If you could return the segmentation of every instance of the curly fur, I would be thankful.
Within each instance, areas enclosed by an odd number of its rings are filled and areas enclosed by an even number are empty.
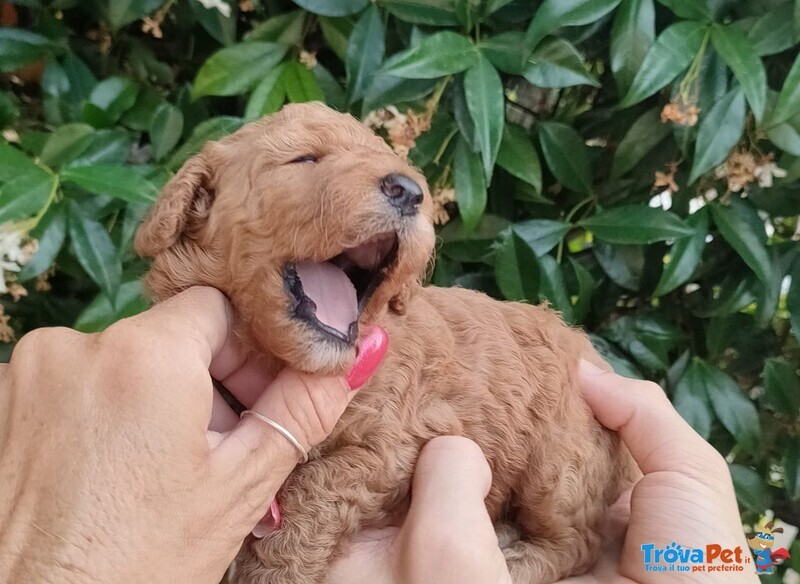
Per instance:
[[[354,361],[355,349],[330,342],[290,314],[281,270],[287,262],[308,259],[322,261],[387,229],[397,231],[400,243],[397,263],[366,307],[359,322],[378,322],[390,332],[390,352],[375,376],[359,393],[326,442],[314,450],[311,461],[297,468],[278,494],[285,523],[265,539],[247,541],[237,561],[236,582],[265,584],[320,584],[343,541],[363,527],[397,524],[408,505],[411,474],[420,448],[435,435],[465,435],[480,444],[493,470],[493,486],[485,502],[493,519],[511,523],[519,534],[504,549],[515,584],[546,583],[589,569],[600,550],[599,531],[606,509],[630,483],[634,467],[619,439],[596,423],[575,386],[575,367],[580,356],[602,364],[584,334],[565,325],[556,313],[545,307],[499,302],[474,291],[419,286],[434,246],[429,189],[419,172],[394,155],[385,143],[350,116],[336,113],[319,104],[292,105],[205,148],[170,181],[136,236],[137,251],[155,258],[147,282],[154,299],[162,299],[193,285],[211,285],[229,295],[239,319],[237,332],[251,349],[265,355],[276,369],[287,364],[311,372],[341,373]],[[424,186],[425,199],[419,216],[402,218],[385,200],[377,186],[382,176],[402,172]],[[286,164],[308,153],[318,157],[319,163]]]

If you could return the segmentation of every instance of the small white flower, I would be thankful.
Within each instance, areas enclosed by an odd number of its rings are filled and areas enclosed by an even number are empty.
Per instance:
[[[5,275],[7,271],[13,273],[20,271],[21,267],[29,258],[29,254],[24,250],[22,233],[18,230],[10,223],[0,225],[0,294],[8,292]]]
[[[758,179],[758,184],[763,188],[769,188],[773,186],[773,178],[783,178],[787,176],[787,171],[778,167],[773,161],[768,161],[763,164],[756,167],[753,172],[754,176]]]
[[[196,0],[201,4],[207,9],[215,9],[219,11],[222,15],[226,17],[230,17],[231,11],[230,5],[223,0]]]

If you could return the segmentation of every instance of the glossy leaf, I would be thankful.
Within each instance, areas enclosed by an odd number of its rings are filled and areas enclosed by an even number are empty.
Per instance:
[[[524,42],[524,33],[520,31],[506,31],[483,39],[478,46],[482,54],[487,57],[492,64],[501,71],[515,75],[521,75],[527,61],[525,55],[521,54],[520,49]]]
[[[24,282],[36,277],[48,270],[55,260],[63,245],[66,238],[67,224],[66,206],[62,204],[52,205],[44,215],[32,233],[38,242],[37,250],[17,275],[20,281]]]
[[[455,12],[453,0],[376,0],[378,5],[384,8],[392,14],[404,21],[415,24],[438,26],[454,26],[459,23]]]
[[[548,302],[556,310],[560,312],[562,317],[566,322],[570,323],[574,322],[573,307],[565,284],[561,267],[552,255],[546,254],[538,258],[540,274],[539,297]]]
[[[36,173],[41,170],[34,162],[19,149],[6,142],[0,142],[0,182],[7,182],[25,174]]]
[[[89,103],[95,106],[107,114],[109,120],[113,122],[119,119],[123,113],[132,107],[136,101],[139,90],[138,85],[129,79],[117,76],[113,76],[98,83],[92,91],[89,97]]]
[[[710,170],[726,160],[730,152],[738,142],[744,130],[745,122],[745,98],[741,88],[737,87],[716,103],[704,118],[700,126],[697,139],[694,162],[689,179],[689,184],[693,183]]]
[[[286,91],[281,81],[281,78],[285,64],[282,64],[265,74],[262,79],[251,94],[245,109],[245,118],[248,120],[254,120],[266,115],[277,112],[283,104],[286,98]]]
[[[731,464],[730,469],[731,476],[735,489],[736,497],[740,504],[759,515],[763,513],[769,505],[769,497],[764,484],[758,474],[750,468],[739,464]]]
[[[135,315],[149,308],[149,303],[144,296],[141,282],[137,280],[122,283],[112,303],[105,294],[99,295],[83,310],[74,323],[73,327],[80,332],[93,333],[102,331],[118,320]]]
[[[67,124],[60,127],[48,136],[40,157],[43,163],[51,167],[57,167],[72,161],[83,153],[89,146],[93,139],[94,128],[86,124]]]
[[[46,37],[36,33],[16,28],[5,27],[0,27],[0,72],[12,72],[24,66],[42,59],[51,50],[51,41]]]
[[[765,397],[776,410],[790,417],[794,417],[800,414],[800,378],[796,366],[792,365],[782,358],[772,358],[766,360],[763,375]]]
[[[29,217],[37,213],[46,203],[57,186],[56,177],[43,171],[39,171],[22,175],[0,186],[0,224]]]
[[[779,124],[799,115],[800,113],[800,53],[796,58],[792,67],[787,76],[769,121],[770,127]]]
[[[750,223],[746,221],[730,207],[716,204],[710,206],[714,222],[723,237],[752,270],[761,282],[768,284],[771,280],[772,270],[770,258],[761,237],[754,229]]]
[[[532,219],[514,224],[513,229],[516,235],[522,239],[533,250],[537,256],[542,256],[550,251],[561,242],[564,237],[572,229],[570,225],[561,221],[542,219]]]
[[[336,17],[354,14],[361,11],[369,5],[369,0],[338,0],[334,1],[326,0],[293,0],[296,4],[312,13],[324,16]]]
[[[765,110],[767,89],[766,72],[751,43],[742,32],[732,26],[713,25],[711,29],[711,40],[717,52],[728,65],[739,82],[757,121],[761,120]]]
[[[130,202],[154,202],[159,192],[152,183],[128,167],[103,165],[81,167],[73,167],[63,170],[60,175],[62,182],[74,184],[94,194],[111,196]]]
[[[708,232],[708,208],[704,207],[688,217],[685,222],[692,231],[691,235],[677,239],[669,250],[670,260],[666,265],[653,295],[657,297],[668,293],[689,280],[695,272],[701,260],[706,244],[706,239]]]
[[[371,82],[383,59],[385,50],[385,31],[382,17],[377,7],[373,5],[363,13],[353,29],[348,43],[346,63],[348,100],[351,104],[363,98]]]
[[[604,210],[582,221],[578,224],[589,230],[598,238],[610,243],[621,244],[645,244],[692,235],[693,231],[688,227],[675,215],[667,211],[651,207],[636,205],[624,205]]]
[[[277,15],[266,20],[244,35],[244,40],[249,42],[256,41],[265,41],[283,44],[290,46],[298,44],[301,40],[304,26],[306,22],[307,13],[302,10],[295,10],[290,12]]]
[[[97,221],[89,216],[74,203],[70,208],[68,227],[69,237],[77,259],[80,264],[90,277],[109,298],[114,298],[119,287],[122,273],[120,261],[113,243],[106,229]]]
[[[472,152],[467,144],[463,139],[459,139],[455,149],[454,162],[454,170],[456,197],[459,208],[459,212],[467,232],[472,231],[477,225],[485,209],[487,201],[487,188],[481,156]]]
[[[497,158],[497,164],[514,176],[532,186],[537,194],[542,192],[542,173],[539,158],[530,136],[522,127],[514,124],[506,124]]]
[[[790,500],[794,502],[800,501],[800,439],[794,437],[785,452],[783,459],[784,473],[784,481],[785,489]]]
[[[426,38],[418,45],[392,57],[384,63],[381,73],[398,77],[420,79],[435,78],[464,71],[477,64],[480,56],[476,46],[465,37],[450,31],[443,31],[432,35]]]
[[[705,382],[703,366],[692,360],[677,383],[672,397],[672,401],[675,408],[686,421],[704,440],[710,438],[712,423],[714,418]]]
[[[206,60],[198,72],[192,90],[192,96],[196,99],[203,96],[212,95],[219,95],[224,96],[244,93],[251,89],[257,82],[280,62],[286,53],[287,47],[279,44],[266,42],[252,42],[239,44],[220,50]]]
[[[627,93],[648,52],[655,41],[655,12],[653,0],[623,0],[615,14],[611,34],[610,57],[609,63],[615,78],[620,96]]]
[[[507,235],[501,242],[496,254],[494,267],[496,281],[505,299],[515,301],[521,301],[526,300],[534,303],[538,298],[539,276],[538,264],[536,260],[536,255],[529,245],[512,230]]]
[[[162,104],[154,112],[150,128],[150,135],[156,160],[162,160],[176,146],[182,135],[184,119],[181,110],[170,104]]]
[[[294,61],[284,63],[280,79],[281,84],[285,90],[289,102],[294,103],[300,103],[314,101],[319,101],[324,99],[324,95],[315,78],[309,69],[301,63]]]
[[[560,88],[578,85],[587,85],[599,87],[601,83],[589,72],[583,57],[573,45],[564,39],[554,39],[544,43],[530,56],[530,61],[521,74],[533,85],[545,88]]]
[[[591,169],[587,154],[587,150],[582,138],[572,127],[556,122],[542,122],[537,125],[539,139],[543,154],[549,168],[560,182],[569,189],[582,194],[589,194],[592,189],[592,182]]]
[[[670,134],[670,126],[661,122],[659,109],[655,108],[646,112],[634,122],[618,146],[613,158],[611,176],[615,178],[621,176],[634,169],[641,160],[656,146]]]
[[[652,95],[675,79],[683,70],[687,68],[700,49],[708,28],[699,22],[687,21],[671,25],[660,34],[646,55],[639,70],[634,79],[628,92],[620,103],[620,107],[627,107],[635,104]]]
[[[690,1],[682,0],[657,0],[663,5],[667,7],[678,16],[684,19],[700,21],[710,21],[712,16],[708,6],[706,0],[694,0]]]
[[[244,119],[227,116],[221,116],[206,120],[197,126],[183,145],[178,148],[167,161],[166,165],[168,169],[176,170],[190,157],[199,152],[204,144],[208,141],[215,140],[234,132],[244,124]]]
[[[477,63],[467,71],[464,77],[464,90],[467,107],[474,124],[476,141],[480,149],[486,183],[490,182],[500,146],[505,120],[505,111],[502,82],[498,73],[485,57],[480,56]]]
[[[621,0],[545,0],[537,9],[534,17],[529,26],[526,35],[526,45],[531,50],[535,48],[543,38],[557,29],[566,26],[576,26],[593,23],[615,9]]]
[[[593,245],[592,250],[598,262],[607,276],[616,284],[629,290],[638,291],[641,285],[642,273],[644,269],[644,255],[642,246],[626,245],[612,245],[597,240]]]

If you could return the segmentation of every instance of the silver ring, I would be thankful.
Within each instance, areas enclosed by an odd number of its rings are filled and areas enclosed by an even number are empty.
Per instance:
[[[246,415],[250,415],[267,424],[277,431],[290,442],[295,449],[301,454],[301,463],[307,462],[309,458],[307,452],[298,440],[284,427],[260,412],[249,410],[243,410],[240,415],[240,419],[243,419]]]

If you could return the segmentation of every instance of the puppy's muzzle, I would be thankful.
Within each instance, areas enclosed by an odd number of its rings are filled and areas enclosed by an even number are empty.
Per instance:
[[[380,182],[381,191],[385,195],[392,206],[399,210],[401,216],[408,216],[417,215],[424,196],[421,186],[410,178],[402,174],[392,173],[382,178]]]

